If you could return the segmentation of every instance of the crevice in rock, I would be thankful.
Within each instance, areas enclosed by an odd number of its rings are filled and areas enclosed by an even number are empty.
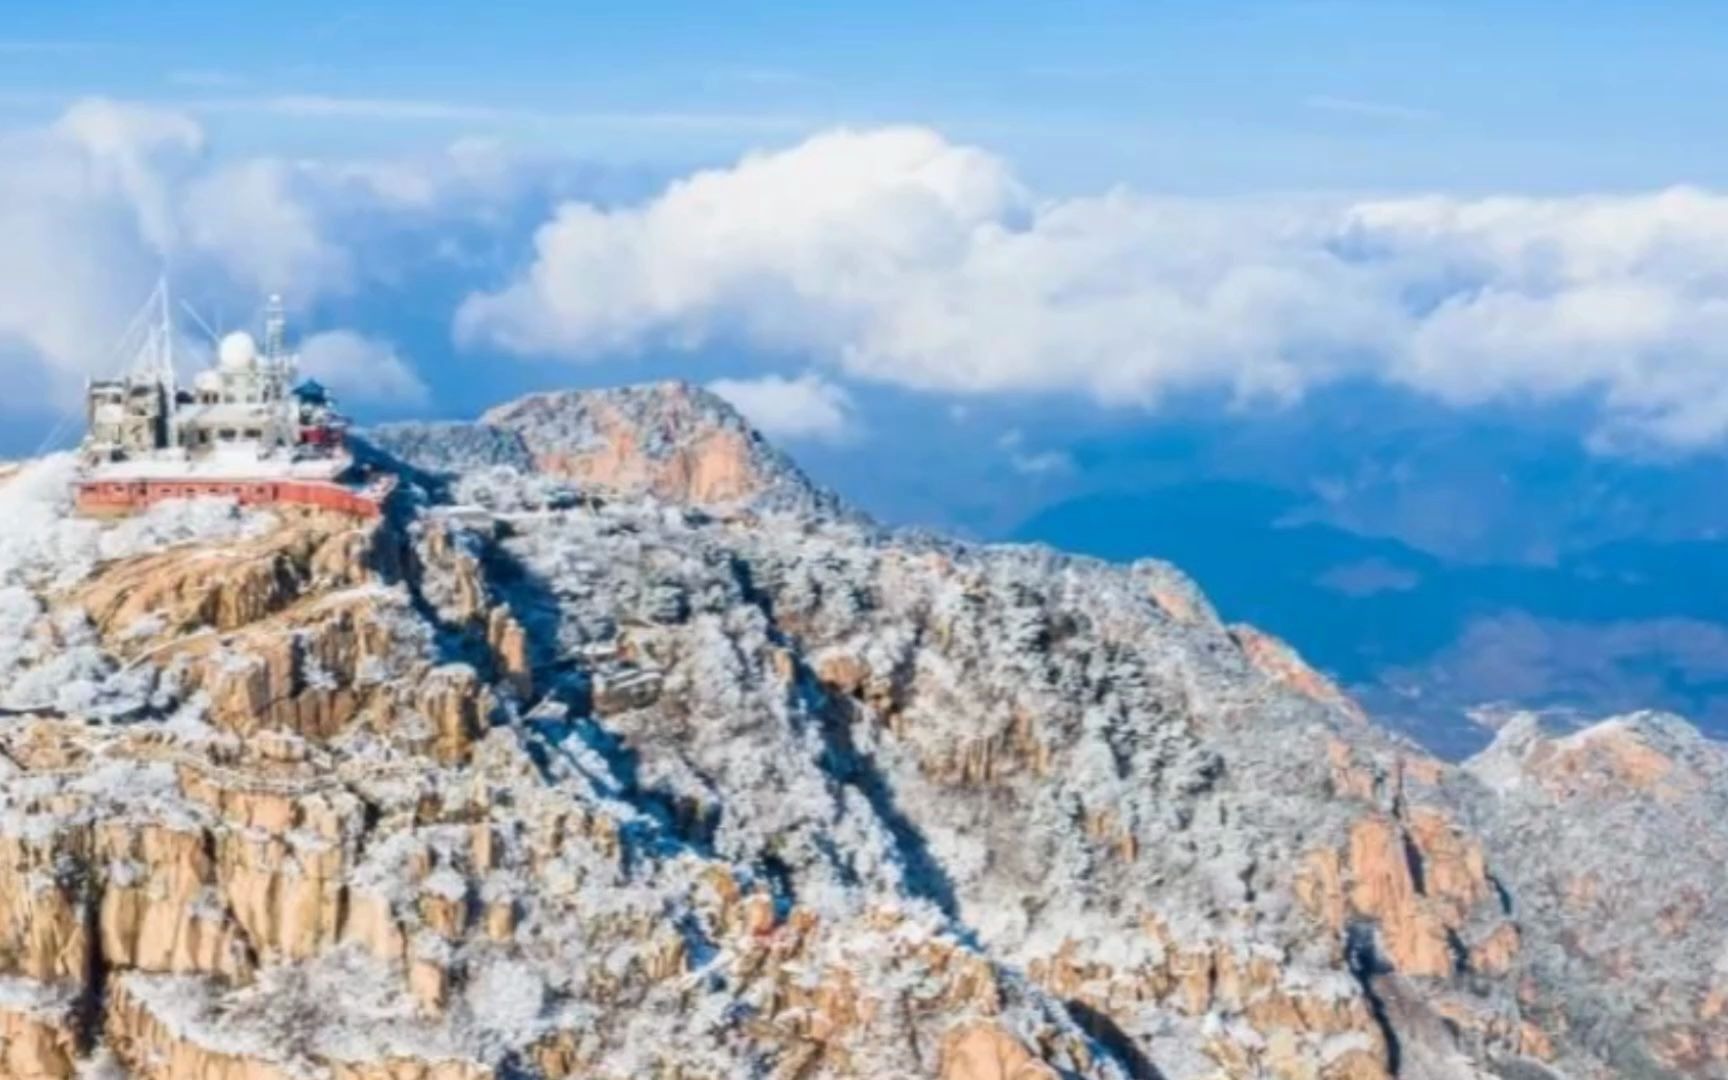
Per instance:
[[[1492,889],[1499,904],[1503,916],[1510,917],[1514,914],[1514,898],[1512,893],[1499,876],[1490,871],[1486,875],[1486,879]]]
[[[1348,969],[1360,988],[1376,1026],[1381,1032],[1386,1048],[1388,1074],[1395,1076],[1401,1075],[1402,1051],[1399,1036],[1392,1022],[1385,1002],[1375,985],[1377,979],[1390,975],[1393,969],[1378,952],[1373,925],[1365,922],[1353,922],[1346,928],[1345,958]]]
[[[1131,1080],[1166,1080],[1165,1076],[1144,1053],[1130,1036],[1107,1014],[1079,1000],[1069,1000],[1063,1003],[1078,1025],[1104,1048],[1126,1071]]]
[[[107,1004],[108,966],[101,947],[100,904],[100,887],[86,877],[82,907],[87,945],[87,954],[84,974],[84,987],[75,1007],[75,1032],[80,1054],[88,1054],[100,1040],[103,1018]]]

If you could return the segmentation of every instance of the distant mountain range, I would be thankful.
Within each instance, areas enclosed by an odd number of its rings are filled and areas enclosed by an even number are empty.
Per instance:
[[[1265,627],[1298,644],[1310,660],[1339,677],[1382,718],[1451,756],[1475,751],[1492,736],[1465,716],[1475,706],[1500,702],[1601,715],[1638,707],[1665,707],[1693,717],[1709,732],[1728,733],[1728,541],[1620,541],[1558,555],[1550,566],[1451,562],[1394,540],[1367,537],[1302,517],[1310,503],[1282,490],[1239,483],[1177,484],[1136,494],[1083,496],[1042,510],[1015,531],[1014,539],[1038,541],[1119,561],[1154,555],[1186,567],[1227,614]]]

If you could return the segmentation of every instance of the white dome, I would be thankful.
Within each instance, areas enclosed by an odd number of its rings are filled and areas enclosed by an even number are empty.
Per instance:
[[[202,391],[220,391],[222,383],[219,374],[213,371],[202,371],[195,376],[194,383],[195,388]]]
[[[257,345],[252,336],[244,331],[236,331],[223,337],[218,347],[218,357],[220,368],[229,371],[244,371],[254,366],[257,358]]]

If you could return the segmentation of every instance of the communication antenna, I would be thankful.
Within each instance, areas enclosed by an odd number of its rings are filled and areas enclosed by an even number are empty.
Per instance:
[[[270,294],[265,312],[264,359],[278,365],[285,355],[286,320],[283,302],[280,294]]]
[[[142,338],[132,366],[134,376],[159,382],[172,398],[177,382],[174,358],[175,332],[172,313],[172,298],[165,274],[159,280],[140,314]]]

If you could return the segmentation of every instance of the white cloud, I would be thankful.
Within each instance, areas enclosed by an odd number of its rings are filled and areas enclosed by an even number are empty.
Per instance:
[[[853,288],[878,293],[881,277],[926,259],[932,251],[965,249],[973,225],[1005,214],[1017,194],[1003,166],[978,151],[950,146],[932,133],[911,128],[862,134],[840,132],[817,137],[789,152],[748,157],[734,169],[704,171],[680,181],[647,207],[612,213],[581,203],[566,203],[535,240],[538,257],[528,276],[500,294],[470,297],[458,315],[458,333],[467,340],[489,339],[524,352],[546,350],[592,356],[638,345],[655,333],[695,344],[729,323],[759,343],[837,352],[868,328],[860,323],[877,305]]]
[[[267,158],[213,159],[200,123],[182,112],[95,99],[76,103],[45,127],[0,135],[0,307],[0,379],[19,391],[0,402],[0,413],[36,406],[43,395],[70,406],[85,375],[115,371],[126,359],[112,353],[121,330],[164,269],[213,316],[256,310],[266,292],[282,292],[295,308],[383,281],[394,287],[443,253],[468,260],[464,241],[485,250],[501,241],[485,231],[504,216],[494,208],[523,199],[540,174],[526,174],[497,146],[465,143],[418,160],[325,163]],[[376,371],[388,395],[424,393],[397,357]],[[326,342],[330,364],[357,353],[350,341],[339,353]],[[367,386],[348,385],[350,397],[365,399]]]
[[[844,439],[852,430],[851,401],[844,389],[808,371],[794,379],[773,375],[751,380],[723,379],[712,381],[708,388],[731,403],[756,427],[770,437],[792,440],[801,439],[832,441]]]
[[[1011,428],[997,438],[997,446],[1007,452],[1009,464],[1017,472],[1030,478],[1070,471],[1073,467],[1073,461],[1067,453],[1055,450],[1033,451],[1027,449],[1024,432],[1018,428]]]
[[[272,159],[251,159],[214,169],[198,178],[185,189],[184,227],[188,243],[214,257],[257,293],[281,293],[303,300],[313,295],[346,291],[352,282],[349,256],[335,238],[326,234],[326,227],[311,199],[296,190],[297,172],[292,166]]]
[[[300,300],[344,286],[345,265],[308,193],[294,189],[288,167],[260,160],[213,166],[204,155],[204,131],[182,113],[102,100],[79,101],[48,127],[0,137],[0,154],[8,164],[0,179],[0,282],[0,377],[25,381],[61,403],[70,402],[83,375],[115,371],[126,359],[113,353],[120,331],[162,271],[210,282],[214,298],[242,311],[256,306],[260,293],[304,280]]]
[[[1028,477],[1037,477],[1070,471],[1073,467],[1072,459],[1065,453],[1060,451],[1043,451],[1032,453],[1014,453],[1009,456],[1010,464],[1015,471]]]
[[[528,269],[496,292],[470,294],[454,320],[460,341],[577,360],[717,342],[801,358],[806,374],[728,384],[781,431],[818,439],[848,429],[847,378],[950,395],[1059,393],[1142,407],[1187,391],[1220,392],[1238,401],[1288,402],[1329,381],[1370,378],[1463,405],[1586,397],[1600,403],[1595,445],[1697,447],[1728,441],[1728,325],[1728,196],[1684,188],[1642,195],[1542,199],[1252,200],[1159,198],[1122,191],[1053,200],[1030,193],[1001,159],[920,128],[828,132],[793,147],[690,175],[634,207],[565,202],[537,233]],[[0,378],[72,397],[82,375],[114,366],[109,345],[165,263],[209,305],[244,312],[273,289],[302,304],[383,283],[400,295],[432,261],[443,275],[487,273],[516,254],[511,239],[528,192],[555,188],[548,163],[524,164],[495,142],[474,139],[423,159],[325,162],[210,158],[201,126],[184,112],[87,100],[47,127],[0,137]],[[390,395],[413,390],[383,366]]]
[[[48,393],[69,391],[79,374],[110,369],[112,343],[176,241],[174,185],[199,149],[202,136],[197,126],[176,115],[87,101],[76,106],[52,127],[0,137],[0,233],[0,374],[10,385],[39,384]]]
[[[302,342],[300,348],[302,374],[328,386],[341,400],[370,405],[414,406],[423,403],[428,397],[427,387],[391,344],[344,329],[311,335]]]
[[[1323,382],[1370,377],[1460,403],[1594,396],[1602,405],[1601,442],[1648,438],[1684,448],[1728,437],[1728,338],[1728,197],[1685,188],[1645,195],[1553,199],[1249,200],[1156,198],[1120,191],[1087,197],[1041,200],[1028,194],[1001,160],[919,128],[834,132],[678,181],[649,202],[616,210],[569,202],[538,233],[532,266],[504,290],[469,296],[455,322],[460,340],[582,361],[655,346],[692,347],[718,340],[806,356],[848,376],[948,394],[1071,392],[1113,403],[1151,405],[1175,391],[1220,390],[1238,400],[1290,401]]]

